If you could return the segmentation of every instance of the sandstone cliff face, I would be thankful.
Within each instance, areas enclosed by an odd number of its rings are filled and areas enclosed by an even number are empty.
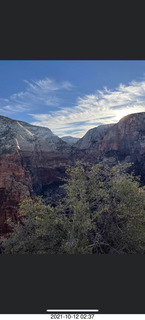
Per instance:
[[[112,124],[108,124],[110,125],[101,125],[92,129],[89,130],[77,143],[75,143],[75,147],[79,149],[80,150],[93,150],[98,148],[98,146],[104,137],[111,129],[114,125]]]
[[[75,150],[75,157],[85,163],[89,162],[90,164],[102,162],[111,165],[115,165],[118,161],[125,162],[129,162],[133,163],[132,169],[133,168],[136,175],[141,175],[141,180],[145,185],[145,112],[139,113],[131,114],[123,118],[117,123],[104,126],[100,126],[92,129],[87,132],[74,146]]]
[[[101,153],[100,152],[99,147],[105,137],[110,132],[114,125],[115,124],[111,124],[107,125],[101,125],[92,129],[91,129],[76,143],[75,143],[73,147],[74,147],[75,158],[85,163],[89,162],[90,163],[97,163]]]
[[[96,156],[100,159],[104,157],[108,157],[115,156],[118,160],[122,160],[126,158],[134,160],[140,160],[145,153],[145,113],[134,113],[136,114],[131,114],[123,118],[116,124],[104,125],[94,128],[89,131],[73,146],[80,150],[87,150],[87,153],[94,152]]]
[[[103,161],[107,161],[110,163],[115,163],[118,161],[129,162],[133,163],[133,168],[136,175],[141,175],[141,180],[145,185],[145,113],[137,113],[128,115],[123,118],[116,124],[112,128],[104,138],[99,146],[99,160]]]
[[[60,178],[64,176],[65,167],[70,163],[70,156],[71,148],[63,141],[52,133],[50,129],[33,126],[21,121],[14,120],[0,116],[0,234],[5,234],[8,230],[6,221],[9,217],[13,221],[17,220],[17,214],[19,202],[23,199],[31,196],[35,194],[38,195],[42,194],[46,192],[47,196],[52,199],[52,190],[51,185],[56,188]]]
[[[9,152],[10,153],[15,150],[19,150],[24,152],[26,151],[30,151],[32,152],[38,150],[51,152],[56,151],[54,152],[60,151],[64,153],[70,152],[69,151],[69,146],[63,141],[58,137],[53,134],[50,129],[43,127],[34,126],[22,121],[17,121],[6,117],[0,116],[0,153],[5,153]]]
[[[87,132],[84,137],[77,142],[74,146],[78,148],[84,154],[80,153],[77,155],[85,161],[89,160],[90,163],[106,162],[110,164],[115,164],[119,161],[135,163],[133,167],[137,175],[141,175],[141,179],[145,184],[145,112],[127,115],[123,118],[117,123],[113,125],[101,126],[92,129]],[[76,154],[79,152],[77,151]]]
[[[145,113],[138,113],[134,114],[131,114],[121,119],[118,123],[114,125],[108,133],[103,139],[99,146],[99,151],[102,156],[106,156],[109,157],[109,156],[114,154],[117,158],[121,160],[126,158],[127,156],[127,159],[136,160],[140,160],[141,158],[145,153]]]

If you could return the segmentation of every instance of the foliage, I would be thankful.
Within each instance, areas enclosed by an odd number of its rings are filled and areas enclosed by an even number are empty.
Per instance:
[[[65,225],[63,217],[56,214],[55,210],[52,207],[44,205],[42,199],[39,197],[34,200],[29,199],[25,200],[20,204],[19,217],[19,221],[17,225],[11,224],[14,229],[13,231],[7,239],[3,239],[2,245],[3,253],[8,253],[12,254],[19,253],[25,254],[30,253],[59,253],[59,247],[60,245],[59,240],[65,239]]]
[[[2,239],[2,253],[30,253],[69,254],[92,254],[112,253],[119,254],[136,253],[145,254],[145,187],[141,187],[139,180],[132,174],[127,173],[130,166],[130,164],[123,165],[119,164],[111,168],[105,165],[101,164],[94,165],[90,168],[86,168],[78,162],[75,166],[67,170],[67,175],[66,182],[63,187],[66,191],[66,195],[55,207],[55,208],[44,204],[41,198],[37,198],[34,200],[25,200],[20,204],[19,217],[19,223],[13,227],[14,229],[7,239]]]

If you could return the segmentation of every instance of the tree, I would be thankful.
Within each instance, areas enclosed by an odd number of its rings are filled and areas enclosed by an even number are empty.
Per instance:
[[[42,198],[39,197],[35,199],[24,200],[20,205],[19,214],[19,223],[15,225],[11,222],[11,227],[13,227],[13,231],[7,239],[2,239],[2,253],[8,253],[12,254],[19,253],[25,254],[30,253],[34,254],[37,253],[59,253],[62,239],[66,238],[65,237],[65,223],[63,223],[64,219],[62,216],[56,215],[54,208],[53,208],[48,205],[47,206],[43,203]]]
[[[129,174],[130,164],[121,165],[120,163],[112,168],[102,164],[96,164],[89,168],[77,162],[75,166],[68,169],[66,173],[66,183],[62,186],[65,190],[66,194],[54,207],[44,204],[41,198],[37,198],[33,200],[25,200],[20,204],[19,217],[20,215],[19,223],[14,227],[13,231],[8,238],[2,240],[2,253],[23,253],[74,254],[78,254],[91,253],[95,254],[110,253],[121,254],[136,253],[145,254],[145,187],[141,187],[139,179],[135,177],[133,173]]]
[[[92,221],[92,214],[89,206],[89,202],[87,198],[87,188],[88,184],[86,171],[81,165],[78,161],[75,167],[67,169],[67,176],[66,183],[63,187],[66,192],[66,196],[61,203],[61,207],[63,207],[64,214],[68,217],[67,220],[67,238],[64,244],[64,251],[67,253],[91,253],[92,249],[90,245],[89,232],[93,228]]]
[[[119,254],[132,253],[145,253],[145,188],[140,186],[139,180],[133,173],[129,174],[128,171],[132,164],[119,164],[111,168],[108,166],[101,164],[94,165],[89,169],[85,169],[79,162],[75,167],[71,168],[67,171],[68,176],[67,183],[64,187],[66,191],[66,196],[64,200],[65,207],[67,205],[67,210],[71,216],[70,229],[68,243],[68,253],[115,253]]]
[[[119,164],[111,168],[101,165],[94,165],[89,173],[90,181],[90,190],[89,195],[90,201],[94,207],[97,215],[96,224],[97,230],[99,229],[101,238],[99,243],[96,243],[96,248],[94,247],[95,253],[99,250],[103,253],[116,253],[120,254],[127,253],[145,253],[145,188],[140,186],[139,179],[132,174],[128,174],[127,171],[131,164],[123,165]]]

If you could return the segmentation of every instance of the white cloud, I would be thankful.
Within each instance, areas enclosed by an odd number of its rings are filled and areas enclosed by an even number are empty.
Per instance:
[[[54,80],[47,77],[46,78],[41,80],[29,82],[30,81],[24,80],[24,81],[28,86],[28,90],[32,92],[39,92],[41,91],[46,92],[50,92],[65,89],[71,89],[73,87],[71,83],[68,81],[64,81],[59,83]]]
[[[25,111],[25,107],[18,105],[15,107],[14,107],[10,105],[7,105],[3,107],[3,111],[4,110],[8,112],[24,112]],[[28,108],[27,110],[29,110]]]
[[[59,106],[60,100],[59,96],[59,92],[65,90],[69,90],[73,88],[72,84],[68,81],[57,82],[54,80],[47,77],[47,78],[36,81],[30,81],[24,80],[26,87],[24,91],[19,91],[21,92],[14,93],[7,99],[0,98],[0,111],[5,114],[11,114],[12,113],[28,111],[34,108],[40,108],[41,106],[45,107],[54,106]]]
[[[37,125],[49,127],[54,133],[60,136],[67,135],[71,130],[73,136],[81,137],[87,130],[100,124],[106,124],[118,122],[122,117],[130,113],[141,112],[145,112],[145,81],[135,82],[137,81],[133,81],[127,85],[121,84],[114,90],[110,90],[105,87],[103,90],[99,90],[94,94],[87,95],[82,98],[78,97],[76,105],[71,108],[62,108],[58,111],[53,112],[49,112],[49,114],[31,114],[31,115],[35,121],[34,123]],[[77,131],[78,128],[83,131]]]

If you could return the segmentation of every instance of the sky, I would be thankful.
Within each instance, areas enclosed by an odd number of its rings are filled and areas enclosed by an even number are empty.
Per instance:
[[[69,135],[80,138],[90,129],[103,124],[116,123],[124,116],[131,113],[141,112],[145,112],[145,60],[104,60],[43,60],[38,61],[36,60],[0,60],[0,115],[6,116],[18,120],[25,121],[31,124],[47,127],[52,130],[52,132],[60,137]]]

